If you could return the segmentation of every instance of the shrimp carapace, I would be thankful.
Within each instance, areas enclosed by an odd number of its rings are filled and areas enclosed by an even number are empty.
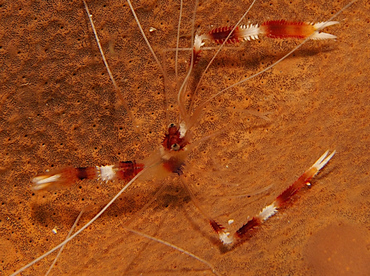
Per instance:
[[[184,166],[185,160],[187,154],[186,147],[189,143],[188,138],[185,131],[183,130],[181,124],[178,128],[175,124],[170,124],[168,128],[168,133],[166,134],[162,143],[161,154],[161,158],[163,163],[163,167],[168,171],[181,175],[183,166]]]
[[[166,149],[172,151],[178,151],[183,150],[186,145],[189,144],[184,133],[181,132],[181,128],[176,126],[175,124],[170,124],[168,128],[168,133],[166,133],[164,139],[162,143],[162,146]]]

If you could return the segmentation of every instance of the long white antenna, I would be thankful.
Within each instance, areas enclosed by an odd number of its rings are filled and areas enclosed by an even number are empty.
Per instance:
[[[49,274],[57,261],[62,252],[66,245],[66,244],[60,248],[58,253],[53,262],[46,273],[45,276],[49,275]],[[69,232],[66,238],[67,240],[70,237],[74,230],[77,225],[78,222],[82,215],[84,211],[82,210],[76,219]]]
[[[104,63],[105,65],[111,80],[116,90],[119,91],[119,89],[116,83],[107,61],[101,45],[95,26],[92,19],[92,15],[90,13],[87,5],[85,1],[86,0],[83,0],[87,14],[95,36],[98,46],[100,52]]]
[[[38,262],[63,246],[73,239],[92,224],[93,223],[113,204],[118,197],[120,197],[123,192],[140,176],[145,172],[146,172],[146,168],[140,172],[133,178],[107,203],[101,211],[80,229],[72,235],[67,239],[44,254],[34,260],[28,264],[18,270],[12,274],[10,275],[13,276],[17,275],[34,264]]]
[[[146,36],[138,18],[134,9],[132,5],[130,0],[127,0],[127,2],[129,5],[134,17],[137,24],[147,45],[152,54],[160,69],[163,75],[165,75],[165,73],[161,64],[150,44]]]
[[[83,0],[86,12],[87,12],[91,27],[92,27],[95,38],[105,66],[115,89],[119,98],[125,109],[128,112],[131,119],[135,127],[134,126],[134,131],[137,131],[137,124],[135,118],[126,103],[125,99],[124,99],[122,90],[118,87],[111,71],[109,65],[107,61],[102,47],[95,27],[94,23],[92,19],[92,15],[90,13],[87,3]]]
[[[148,239],[152,240],[165,245],[183,253],[203,263],[207,265],[215,275],[221,276],[210,263],[203,259],[197,256],[186,250],[167,242],[158,238],[153,237],[127,227],[124,226],[122,227],[131,232],[144,237]]]

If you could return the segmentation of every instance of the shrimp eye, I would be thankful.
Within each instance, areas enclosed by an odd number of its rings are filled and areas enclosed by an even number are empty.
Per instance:
[[[176,125],[176,124],[171,123],[168,127],[168,134],[170,135],[174,135],[178,133],[178,129]]]
[[[176,151],[180,150],[180,145],[176,143],[171,145],[171,149],[174,151]]]

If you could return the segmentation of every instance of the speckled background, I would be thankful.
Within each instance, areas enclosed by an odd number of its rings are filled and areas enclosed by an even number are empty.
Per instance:
[[[213,275],[207,266],[179,252],[126,231],[125,225],[167,241],[185,249],[208,261],[221,275],[369,275],[370,236],[369,121],[369,40],[370,6],[367,1],[359,1],[335,18],[341,23],[326,30],[338,36],[337,41],[310,41],[286,60],[271,70],[230,90],[210,103],[193,129],[193,143],[210,134],[217,134],[195,147],[187,159],[183,180],[190,187],[208,214],[225,226],[230,218],[235,221],[231,228],[235,230],[270,202],[328,149],[337,150],[337,154],[315,179],[312,188],[303,190],[295,199],[293,205],[272,218],[247,242],[227,253],[222,252],[210,227],[191,202],[177,175],[158,180],[154,174],[138,181],[95,223],[66,246],[50,275]],[[83,180],[70,189],[33,193],[30,179],[48,169],[66,166],[91,166],[146,158],[159,147],[168,123],[178,119],[176,92],[186,72],[189,52],[181,51],[179,62],[179,82],[174,75],[176,35],[179,13],[179,1],[133,1],[136,11],[151,44],[166,72],[164,77],[149,51],[125,1],[88,1],[105,53],[121,92],[115,91],[101,59],[82,1],[0,1],[0,174],[1,184],[0,203],[0,274],[8,275],[63,241],[80,211],[86,210],[77,228],[86,223],[125,184],[121,182],[105,183]],[[262,39],[221,51],[205,77],[195,98],[191,94],[214,51],[206,51],[190,78],[187,93],[198,104],[219,91],[263,69],[286,54],[299,41]],[[261,23],[266,20],[281,19],[315,22],[325,21],[349,1],[258,1],[242,23]],[[201,1],[196,14],[196,25],[201,33],[216,27],[235,24],[251,1]],[[194,2],[184,3],[180,47],[190,47],[191,21]],[[25,271],[22,275],[44,275],[56,255],[52,255]],[[248,111],[268,112],[269,121],[249,114]],[[125,98],[135,123],[119,99],[118,92]],[[140,211],[162,186],[161,192],[151,204]]]

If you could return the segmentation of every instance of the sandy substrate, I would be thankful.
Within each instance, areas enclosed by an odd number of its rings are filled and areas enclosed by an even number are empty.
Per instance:
[[[67,245],[50,275],[214,275],[206,265],[176,250],[125,231],[124,225],[159,238],[185,249],[208,261],[222,275],[369,275],[370,243],[370,153],[369,43],[370,5],[367,1],[359,1],[335,18],[341,23],[326,30],[338,36],[337,41],[311,41],[275,68],[234,88],[210,102],[192,131],[194,148],[188,156],[182,180],[175,174],[159,180],[154,170],[138,181],[95,223]],[[176,96],[178,88],[174,72],[176,37],[179,9],[178,1],[137,1],[133,3],[150,42],[166,72],[164,77],[149,51],[125,1],[88,1],[107,58],[121,92],[116,92],[104,67],[82,1],[41,3],[26,1],[0,3],[0,180],[0,275],[9,275],[63,241],[81,210],[85,211],[77,227],[81,229],[125,183],[117,182],[82,181],[69,189],[35,192],[31,190],[31,178],[49,169],[71,165],[76,167],[102,165],[128,160],[142,160],[158,149],[168,124],[178,119]],[[299,41],[262,38],[221,52],[205,76],[196,97],[191,95],[214,51],[205,51],[190,79],[187,92],[197,105],[219,91],[265,68],[286,54]],[[208,223],[193,205],[181,181],[190,187],[207,214],[226,226],[229,219],[236,221],[229,227],[234,231],[269,203],[317,160],[328,148],[338,153],[315,179],[311,188],[303,190],[287,208],[268,221],[251,239],[230,251],[224,253]],[[349,1],[259,1],[244,20],[245,24],[281,19],[315,22],[325,21]],[[202,34],[215,27],[233,25],[250,4],[237,1],[201,1],[197,14],[196,24]],[[185,3],[180,36],[180,47],[190,47],[191,20],[194,3]],[[44,275],[55,258],[54,253],[27,270],[21,275]],[[182,51],[179,58],[179,79],[183,80],[190,53]],[[122,93],[130,112],[120,102],[118,93]],[[209,134],[217,134],[199,144],[194,143]],[[270,120],[251,115],[251,111],[266,115]],[[140,211],[161,188],[151,205]]]

